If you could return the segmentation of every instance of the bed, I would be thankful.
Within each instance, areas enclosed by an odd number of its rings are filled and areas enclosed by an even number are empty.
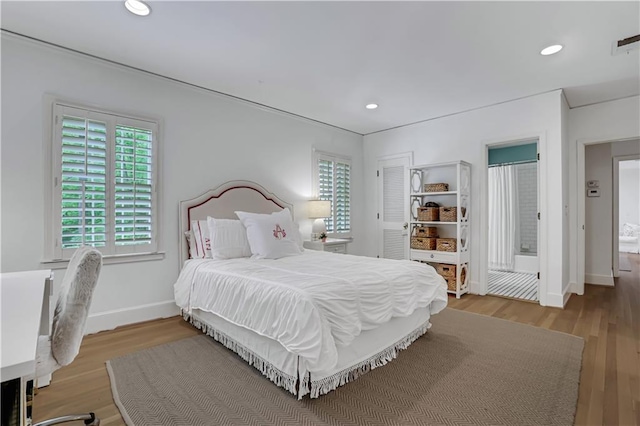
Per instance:
[[[255,183],[246,181],[232,181],[193,199],[180,202],[180,251],[181,271],[174,288],[176,302],[186,320],[237,354],[274,383],[301,399],[306,395],[314,398],[327,393],[390,361],[428,330],[430,316],[442,310],[447,304],[446,284],[431,266],[415,262],[389,260],[305,250],[301,254],[277,259],[257,259],[246,257],[222,260],[206,259],[189,259],[189,244],[184,236],[194,220],[203,220],[209,217],[221,219],[237,219],[236,211],[270,214],[289,209],[292,213],[294,207]]]

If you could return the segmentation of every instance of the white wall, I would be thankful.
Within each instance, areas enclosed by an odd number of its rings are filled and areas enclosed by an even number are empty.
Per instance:
[[[262,108],[243,102],[41,44],[2,34],[2,113],[1,178],[2,202],[1,271],[12,271],[42,268],[45,205],[44,200],[45,182],[50,178],[43,175],[43,97],[45,93],[114,110],[160,117],[164,125],[161,149],[164,156],[161,230],[166,256],[164,260],[104,266],[92,305],[89,331],[175,313],[172,286],[178,274],[178,201],[196,196],[228,180],[243,179],[256,181],[285,200],[295,203],[296,219],[301,221],[303,234],[310,232],[310,221],[305,218],[304,200],[310,199],[312,188],[312,148],[351,156],[353,160],[352,179],[352,218],[354,242],[349,246],[349,252],[357,254],[365,251],[365,228],[361,225],[364,212],[363,157],[362,136]],[[56,271],[56,290],[65,271]]]
[[[640,160],[624,162],[630,166],[627,168],[620,162],[619,179],[619,233],[622,233],[623,223],[640,224]]]
[[[585,181],[595,180],[599,182],[600,197],[586,197],[585,202],[585,282],[594,284],[613,285],[612,270],[612,224],[613,210],[612,187],[613,183],[612,176],[612,166],[611,143],[588,145],[585,151]]]
[[[569,174],[571,190],[569,194],[570,208],[570,258],[571,271],[570,282],[575,283],[577,279],[577,256],[578,232],[582,232],[581,225],[578,220],[578,191],[585,192],[585,182],[577,182],[577,144],[606,142],[640,137],[640,96],[634,96],[627,98],[578,108],[570,109],[569,114],[569,155],[570,165]]]
[[[434,163],[447,161],[464,160],[472,163],[472,192],[471,217],[473,221],[471,237],[471,292],[479,292],[480,253],[487,251],[480,243],[480,202],[482,169],[486,167],[484,156],[484,144],[488,141],[512,141],[541,135],[544,152],[540,152],[545,164],[547,185],[540,191],[547,199],[542,201],[548,205],[547,230],[547,246],[539,248],[541,252],[545,250],[549,265],[546,271],[548,281],[547,305],[562,306],[563,298],[563,276],[568,277],[568,265],[563,264],[563,233],[562,229],[564,197],[562,185],[563,161],[562,135],[561,116],[561,90],[549,93],[421,123],[365,136],[364,141],[365,169],[365,197],[366,255],[376,255],[376,203],[377,199],[375,173],[378,157],[402,152],[413,151],[415,164]]]

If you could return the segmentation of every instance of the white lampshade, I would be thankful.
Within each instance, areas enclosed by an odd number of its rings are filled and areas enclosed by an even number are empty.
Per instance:
[[[316,219],[319,218],[325,218],[331,216],[331,202],[327,200],[309,200],[308,213],[309,211],[308,217]]]

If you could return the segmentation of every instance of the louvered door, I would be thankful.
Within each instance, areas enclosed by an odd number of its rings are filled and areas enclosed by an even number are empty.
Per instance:
[[[411,165],[411,156],[407,154],[399,157],[388,159],[382,159],[378,161],[378,239],[378,257],[392,259],[408,259],[407,229],[408,215],[408,202],[407,191],[408,185],[407,181],[408,177],[407,167]]]

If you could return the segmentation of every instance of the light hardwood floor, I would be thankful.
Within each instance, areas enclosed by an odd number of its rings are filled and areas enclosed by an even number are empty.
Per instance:
[[[640,256],[631,256],[632,272],[622,272],[614,288],[586,285],[585,296],[572,296],[564,310],[543,307],[534,304],[487,296],[464,295],[460,300],[449,298],[450,307],[577,335],[585,339],[576,421],[576,425],[640,425]],[[114,357],[149,347],[195,335],[201,333],[177,317],[123,327],[86,337],[83,342],[80,354],[72,364],[54,373],[52,385],[37,392],[34,403],[34,420],[38,421],[49,417],[80,412],[95,411],[104,426],[124,424],[113,401],[104,361]]]

